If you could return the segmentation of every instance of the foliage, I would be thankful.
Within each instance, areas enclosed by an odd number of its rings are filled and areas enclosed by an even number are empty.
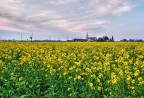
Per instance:
[[[25,98],[69,98],[67,97],[76,98],[93,98],[91,97],[98,98],[128,98],[133,97],[144,98],[144,43],[129,43],[109,42],[100,43],[96,42],[78,43],[67,43],[62,42],[56,43],[34,42],[0,42],[0,97]]]

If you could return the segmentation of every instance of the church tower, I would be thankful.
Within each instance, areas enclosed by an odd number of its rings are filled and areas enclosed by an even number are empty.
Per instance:
[[[87,40],[89,37],[87,32],[86,37]]]

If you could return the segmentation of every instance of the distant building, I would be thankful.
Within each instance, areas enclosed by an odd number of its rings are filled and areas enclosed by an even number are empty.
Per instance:
[[[85,39],[75,38],[72,40],[75,42],[95,42],[93,41],[103,42],[114,41],[114,37],[112,35],[112,38],[106,37],[108,36],[98,37],[100,38],[94,37],[89,37],[88,33],[87,32]],[[68,40],[67,39],[67,41],[68,41]]]
[[[122,42],[143,42],[143,40],[141,39],[132,39],[126,40],[128,39],[119,40]]]
[[[73,42],[75,40],[67,40],[67,42]]]
[[[126,42],[129,40],[125,39],[124,39],[119,41]]]
[[[72,40],[75,42],[92,42],[97,40],[97,38],[95,37],[89,37],[88,33],[87,32],[86,37],[85,39],[75,38]],[[67,41],[68,41],[68,40],[67,39]]]
[[[134,39],[129,39],[130,42],[134,42],[136,40]]]
[[[138,42],[143,42],[143,40],[141,39],[138,39],[134,41]]]
[[[95,37],[88,37],[87,43],[88,42],[92,42],[97,40],[97,38]]]
[[[95,37],[89,37],[89,36],[87,32],[86,37],[87,42],[92,42],[97,40],[97,38]]]
[[[87,40],[88,39],[84,39],[74,38],[73,41],[76,42],[86,42]]]
[[[87,32],[86,37],[87,41],[88,40],[89,36]]]

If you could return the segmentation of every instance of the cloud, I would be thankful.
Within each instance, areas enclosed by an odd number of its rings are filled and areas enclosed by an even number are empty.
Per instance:
[[[85,32],[90,31],[103,30],[107,24],[111,21],[100,17],[103,17],[101,16],[114,15],[121,15],[133,9],[134,6],[127,0],[2,0],[0,4],[0,19],[1,23],[0,25],[0,29],[4,29],[20,31],[27,32],[39,32],[43,33],[48,32],[54,33],[59,32],[67,32],[71,33],[76,32]]]
[[[6,24],[11,22],[7,19],[3,18],[0,17],[0,25]]]
[[[119,8],[114,10],[113,13],[113,14],[120,15],[133,9],[134,7],[134,5],[129,4],[125,3]]]

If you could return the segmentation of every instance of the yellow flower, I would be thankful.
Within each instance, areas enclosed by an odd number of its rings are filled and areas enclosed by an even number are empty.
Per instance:
[[[135,80],[130,81],[133,83],[131,84],[135,84]]]
[[[72,76],[69,76],[68,79],[72,79]]]
[[[134,72],[134,76],[138,76],[140,72],[141,71],[137,70]]]
[[[34,85],[29,85],[30,88],[34,87],[32,86]]]
[[[130,82],[132,79],[129,75],[126,80]]]
[[[139,76],[138,81],[143,81],[143,79],[144,78],[140,77]]]
[[[64,76],[68,74],[68,72],[66,70],[63,74]]]
[[[103,89],[102,88],[101,86],[98,86],[98,89],[99,91]]]
[[[3,66],[4,64],[4,63],[1,59],[0,61],[0,65]]]
[[[85,71],[89,73],[91,73],[91,69],[90,68],[86,68]]]
[[[16,77],[10,77],[10,79],[15,81],[16,79]]]
[[[100,83],[100,79],[98,77],[96,81],[99,83]]]
[[[72,89],[70,88],[66,89],[69,91]]]
[[[116,78],[115,80],[114,78],[111,82],[112,84],[116,84],[117,82]]]
[[[144,96],[139,97],[142,98],[144,98]]]
[[[13,72],[9,75],[14,76],[14,73]]]
[[[19,77],[19,81],[23,80],[23,77]]]
[[[82,65],[81,64],[80,60],[79,62],[75,62],[76,65],[78,66]]]
[[[133,90],[136,88],[133,86],[129,87]]]
[[[91,87],[93,87],[93,83],[90,82],[89,85]]]
[[[68,69],[70,70],[70,71],[74,69],[72,67]]]
[[[80,80],[81,78],[80,74],[78,77],[77,75],[77,79]]]

